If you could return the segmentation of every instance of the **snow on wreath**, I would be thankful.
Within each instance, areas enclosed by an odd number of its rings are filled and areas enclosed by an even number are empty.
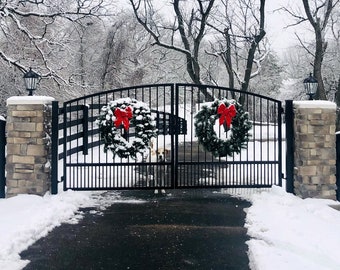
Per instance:
[[[105,106],[101,107],[101,113],[96,122],[99,127],[100,136],[104,143],[104,150],[106,153],[109,149],[113,154],[113,158],[117,155],[121,158],[126,158],[130,157],[137,160],[138,154],[143,154],[150,146],[150,139],[157,136],[156,124],[149,108],[145,103],[129,98],[122,98],[117,100],[111,101]],[[135,130],[134,139],[128,140],[122,136],[122,127],[127,132],[132,126]]]
[[[235,153],[240,153],[242,149],[246,147],[248,141],[250,136],[249,132],[252,126],[250,121],[248,113],[244,111],[242,106],[234,100],[222,99],[224,100],[216,100],[208,105],[203,105],[201,110],[195,115],[195,123],[194,121],[196,135],[200,144],[206,149],[204,150],[211,152],[216,157],[220,157],[231,156]],[[225,125],[226,139],[220,139],[214,129],[214,126],[217,119],[219,120],[219,125]]]

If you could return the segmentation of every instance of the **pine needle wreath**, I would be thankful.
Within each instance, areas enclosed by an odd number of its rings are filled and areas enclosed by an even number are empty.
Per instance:
[[[130,158],[137,159],[139,154],[143,154],[150,146],[150,139],[157,136],[156,124],[149,108],[145,103],[129,98],[124,98],[113,101],[110,101],[107,105],[102,107],[100,116],[97,118],[96,122],[99,127],[100,136],[104,143],[104,152],[111,151],[115,158],[115,154],[121,158]],[[134,138],[129,140],[123,136],[123,132],[127,133],[129,131],[130,125],[134,128]]]
[[[194,121],[196,135],[198,138],[198,142],[203,146],[205,150],[211,152],[216,157],[220,157],[231,156],[235,153],[240,153],[242,149],[247,147],[246,146],[250,136],[249,132],[252,126],[250,121],[248,113],[244,111],[242,106],[234,100],[222,99],[224,100],[216,100],[209,106],[203,105],[201,110],[195,115],[195,123]],[[227,138],[223,139],[219,138],[214,129],[214,126],[217,119],[219,119],[219,124],[227,126]]]

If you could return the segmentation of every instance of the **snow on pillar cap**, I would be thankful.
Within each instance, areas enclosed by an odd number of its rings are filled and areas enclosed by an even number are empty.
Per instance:
[[[294,101],[293,103],[295,108],[314,108],[331,109],[336,109],[336,105],[334,102],[321,100],[314,100],[310,101]]]
[[[28,104],[49,104],[56,99],[46,96],[15,96],[7,99],[7,105],[11,105]]]

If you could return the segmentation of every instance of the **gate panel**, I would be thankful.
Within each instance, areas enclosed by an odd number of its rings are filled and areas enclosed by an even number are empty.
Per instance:
[[[83,190],[136,189],[173,188],[222,187],[268,187],[274,185],[281,185],[282,177],[282,171],[281,102],[276,100],[251,93],[243,93],[237,90],[218,87],[181,84],[161,84],[119,89],[95,94],[65,102],[63,108],[63,173],[64,189]],[[159,162],[153,159],[150,153],[140,157],[136,160],[113,157],[112,152],[104,153],[104,146],[100,139],[98,127],[96,121],[102,107],[107,105],[111,101],[127,97],[134,98],[147,104],[155,118],[159,136],[153,140],[153,149],[166,148],[170,150],[165,161]],[[249,118],[252,122],[251,137],[246,148],[239,154],[235,154],[231,157],[214,157],[201,146],[197,141],[194,130],[194,116],[204,105],[216,98],[220,99],[224,98],[242,100],[244,109],[249,113]],[[127,136],[130,140],[134,138],[134,128],[130,127]],[[223,137],[224,129],[218,129],[218,134]]]
[[[176,88],[176,93],[177,103],[176,114],[186,120],[188,124],[188,133],[184,135],[178,135],[176,138],[177,174],[176,176],[177,182],[176,186],[185,188],[196,187],[268,187],[274,185],[281,185],[282,179],[282,173],[281,161],[282,157],[281,116],[282,111],[281,106],[281,102],[273,99],[251,93],[243,93],[237,90],[218,87],[205,86],[183,85],[178,84]],[[219,99],[225,98],[229,99],[244,100],[243,105],[244,109],[249,113],[249,118],[252,123],[251,136],[246,148],[239,154],[235,154],[231,157],[213,157],[210,153],[205,151],[202,146],[197,143],[197,138],[194,133],[194,115],[205,105],[212,101],[211,97]],[[220,137],[223,136],[224,130],[222,125],[219,129],[216,123],[217,132]]]
[[[169,172],[173,171],[173,157],[169,156],[165,162],[159,163],[155,160],[152,160],[150,155],[141,156],[136,160],[130,158],[124,159],[117,157],[114,158],[111,152],[104,153],[104,145],[100,139],[99,132],[96,120],[100,114],[101,108],[106,105],[111,101],[127,97],[133,98],[145,103],[150,107],[151,111],[154,116],[158,130],[158,137],[153,141],[154,147],[166,147],[170,149],[174,148],[174,135],[175,121],[172,116],[174,116],[174,86],[168,84],[160,85],[140,86],[109,91],[95,94],[64,103],[64,136],[65,140],[63,153],[64,167],[63,178],[64,176],[64,189],[82,190],[87,189],[93,189],[97,190],[106,189],[151,189],[156,187],[171,188],[175,185],[173,175]],[[131,126],[128,132],[127,137],[131,140],[134,136],[134,127]],[[157,181],[153,179],[155,174],[162,176],[162,181]]]

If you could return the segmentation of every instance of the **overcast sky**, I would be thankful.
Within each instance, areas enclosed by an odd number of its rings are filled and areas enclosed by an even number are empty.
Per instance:
[[[276,10],[283,6],[288,8],[289,7],[296,9],[300,7],[301,8],[301,12],[304,12],[301,0],[266,0],[266,30],[272,49],[276,51],[280,55],[288,48],[299,43],[294,33],[298,33],[301,37],[305,39],[309,39],[313,38],[312,34],[307,28],[309,23],[305,23],[301,25],[287,28],[284,28],[288,25],[294,23],[294,19],[287,13],[275,11]],[[303,17],[306,13],[302,13]]]

